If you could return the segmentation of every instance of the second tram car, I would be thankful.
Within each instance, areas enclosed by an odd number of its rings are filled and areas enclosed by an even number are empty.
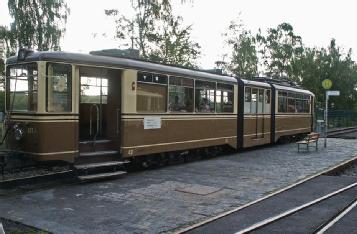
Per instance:
[[[6,105],[8,133],[6,138],[8,149],[27,154],[37,160],[43,161],[60,160],[74,163],[82,156],[94,155],[98,156],[113,155],[119,159],[131,159],[139,156],[160,154],[216,146],[227,146],[237,149],[273,143],[280,139],[313,131],[314,94],[304,89],[256,80],[248,80],[131,59],[61,52],[30,52],[22,49],[18,56],[9,58],[6,62]]]

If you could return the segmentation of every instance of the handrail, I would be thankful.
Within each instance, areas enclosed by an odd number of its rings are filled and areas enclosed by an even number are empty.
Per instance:
[[[90,136],[94,135],[91,133],[93,132],[92,129],[92,124],[93,120],[92,117],[92,113],[94,106],[96,109],[96,123],[97,121],[96,128],[96,132],[94,136],[94,139],[96,139],[98,132],[99,134],[100,121],[99,112],[99,108],[98,104],[92,104],[90,107],[90,127],[89,132],[90,130],[89,134]]]

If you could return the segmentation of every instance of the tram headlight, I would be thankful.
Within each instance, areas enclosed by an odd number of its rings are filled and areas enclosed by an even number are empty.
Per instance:
[[[22,128],[17,124],[15,124],[13,128],[14,130],[14,136],[17,141],[20,141],[24,136],[24,129]]]

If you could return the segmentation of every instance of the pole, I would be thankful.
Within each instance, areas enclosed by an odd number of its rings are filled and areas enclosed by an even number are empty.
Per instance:
[[[327,138],[328,122],[328,101],[329,97],[327,92],[326,90],[325,99],[325,131],[324,135],[325,135],[324,142],[324,146],[326,149],[327,145]]]

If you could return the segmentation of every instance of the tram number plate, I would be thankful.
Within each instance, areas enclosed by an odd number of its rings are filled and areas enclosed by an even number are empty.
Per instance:
[[[161,117],[144,117],[144,129],[160,129],[161,127]]]

